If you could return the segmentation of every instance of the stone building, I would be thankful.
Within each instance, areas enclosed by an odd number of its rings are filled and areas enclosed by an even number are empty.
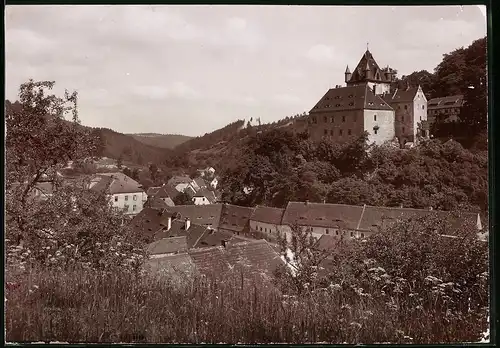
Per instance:
[[[462,107],[464,103],[464,99],[463,95],[456,95],[444,97],[431,99],[428,103],[428,119],[431,124],[437,121],[445,123],[458,121],[458,117],[460,113]]]
[[[420,87],[402,89],[391,92],[391,84],[395,81],[396,71],[388,66],[384,68],[380,68],[368,49],[361,58],[355,69],[351,72],[348,65],[345,72],[345,79],[346,87],[337,86],[329,90],[311,110],[309,114],[308,127],[309,133],[312,139],[319,140],[324,137],[330,137],[336,141],[343,142],[354,137],[358,137],[364,132],[368,132],[368,141],[378,145],[396,139],[403,145],[407,142],[415,142],[420,128],[422,129],[419,135],[428,136],[428,129],[426,125],[427,115],[427,101]]]

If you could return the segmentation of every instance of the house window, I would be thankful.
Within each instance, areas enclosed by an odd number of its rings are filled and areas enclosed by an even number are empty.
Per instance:
[[[352,238],[354,235],[354,234],[351,230],[350,235]]]
[[[374,129],[374,134],[376,135],[378,133],[378,129]]]
[[[118,202],[118,196],[115,196],[114,199],[115,202]]]
[[[327,116],[324,116],[324,122],[327,123]]]
[[[129,209],[129,205],[124,205],[124,209],[128,211]]]
[[[133,205],[133,211],[136,211],[136,205]]]
[[[128,201],[128,195],[125,196],[125,201]]]
[[[137,196],[135,195],[133,195],[133,200],[136,201],[137,200]]]
[[[425,105],[422,105],[422,110],[426,109],[425,108]]]
[[[342,122],[345,122],[345,116],[342,116]]]
[[[341,128],[339,131],[339,135],[342,136],[343,131]]]
[[[420,116],[420,121],[422,121],[422,116]]]
[[[329,230],[330,229],[326,228],[326,234],[329,234]]]
[[[334,134],[334,130],[332,130],[334,129],[330,130],[330,135],[333,136]]]
[[[335,232],[335,235],[339,236],[337,235],[339,235],[339,231],[337,229]]]
[[[361,233],[361,238],[364,238],[365,234],[364,236],[364,233]]]
[[[328,134],[328,130],[326,129],[324,129],[324,135],[327,135]]]
[[[351,129],[348,130],[348,135],[351,135]]]
[[[377,121],[377,115],[374,115],[374,121]]]
[[[260,229],[261,233],[263,230],[263,228],[261,226]]]
[[[404,108],[406,111],[408,109],[408,105],[405,105]]]

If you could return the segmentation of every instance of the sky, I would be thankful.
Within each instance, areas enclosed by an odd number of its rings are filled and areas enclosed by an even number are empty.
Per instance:
[[[122,133],[154,133],[198,136],[220,128],[239,119],[259,118],[267,123],[310,110],[328,89],[344,83],[344,72],[347,64],[353,70],[368,46],[379,66],[389,66],[397,70],[399,76],[425,69],[432,72],[441,61],[443,54],[468,45],[486,35],[485,7],[476,6],[404,7],[304,6],[168,6],[12,6],[6,5],[6,99],[16,100],[19,86],[30,79],[56,81],[55,94],[63,93],[65,89],[79,92],[79,116],[83,125],[109,128]]]

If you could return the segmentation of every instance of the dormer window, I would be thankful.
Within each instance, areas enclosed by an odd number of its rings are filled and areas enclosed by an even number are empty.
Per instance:
[[[347,97],[352,98],[353,98],[353,95],[352,94]]]
[[[340,96],[338,95],[334,97],[336,98],[334,99],[340,99]]]
[[[337,104],[334,106],[339,107],[341,106],[341,104]]]
[[[345,122],[346,119],[345,116],[342,116],[342,122]]]
[[[349,106],[354,106],[354,104],[355,103],[351,102],[350,101]]]
[[[368,102],[369,107],[370,106],[373,106],[375,104],[372,102]]]

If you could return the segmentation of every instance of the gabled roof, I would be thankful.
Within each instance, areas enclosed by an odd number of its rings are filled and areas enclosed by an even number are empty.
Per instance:
[[[250,207],[245,207],[228,204],[224,204],[222,208],[219,227],[228,230],[236,232],[241,232],[247,225],[253,212],[254,208]]]
[[[331,228],[355,230],[362,213],[363,207],[359,206],[336,204],[308,203],[304,202],[289,202],[284,212],[282,223],[288,225],[292,225],[296,223],[302,226],[313,226]]]
[[[271,276],[278,267],[284,263],[280,256],[265,240],[257,240],[255,241],[251,241],[233,244],[230,244],[226,249],[229,262],[233,266],[237,266],[254,273],[264,273]]]
[[[166,216],[172,216],[174,212],[172,212],[167,209],[157,209],[150,207],[145,207],[130,221],[130,225],[134,232],[142,236],[150,242],[154,241],[156,233],[163,228],[162,222]]]
[[[255,221],[271,224],[280,225],[282,220],[285,209],[262,206],[257,206],[254,210],[250,220]]]
[[[180,213],[183,218],[189,218],[191,221],[191,223],[202,225],[209,225],[214,228],[218,228],[219,226],[222,208],[222,204],[210,204],[206,205],[181,205],[169,208],[171,211]]]
[[[148,197],[148,199],[145,206],[147,206],[151,208],[161,209],[171,207],[169,206],[174,206],[173,201],[170,205],[168,204],[163,200],[159,198],[157,198],[153,196],[154,197]],[[170,198],[166,198],[167,200]]]
[[[208,230],[202,236],[194,247],[195,248],[211,247],[218,246],[222,246],[222,242],[224,241],[228,242],[233,239],[234,235],[230,232],[222,230]]]
[[[430,110],[450,108],[455,107],[459,107],[463,106],[464,100],[464,96],[462,95],[453,95],[455,96],[450,96],[438,98],[434,98],[428,101],[428,109]]]
[[[92,189],[99,192],[104,192],[107,188],[110,194],[131,193],[140,193],[144,192],[139,183],[131,178],[120,172],[114,173],[99,173],[93,178],[100,181],[91,188]]]
[[[193,261],[190,256],[186,253],[179,254],[174,254],[168,255],[158,258],[151,258],[146,261],[146,266],[150,271],[164,273],[180,273],[193,274],[195,271],[195,265]]]
[[[168,226],[168,215],[161,221],[162,229],[155,234],[155,240],[159,240],[164,238],[179,237],[183,236],[186,237],[187,245],[188,248],[193,248],[199,241],[208,229],[204,226],[196,224],[190,223],[190,226],[187,230],[185,229],[186,223],[182,218],[181,220],[177,219],[171,221],[171,226],[170,230],[167,230]]]
[[[186,236],[181,236],[177,237],[163,238],[152,243],[148,245],[147,249],[150,255],[165,254],[176,253],[180,253],[187,252],[188,246]]]
[[[212,274],[220,274],[229,271],[230,267],[229,263],[225,254],[225,249],[221,246],[216,247],[206,248],[193,249],[188,252],[196,268],[200,273],[209,275]]]
[[[358,110],[370,109],[371,110],[394,110],[379,96],[374,94],[373,90],[367,85],[358,85],[354,86],[343,87],[330,89],[313,108],[310,112],[313,113],[319,111],[335,111]]]
[[[194,179],[194,182],[201,188],[205,186],[206,186],[205,180],[203,178],[199,177],[198,177]]]
[[[212,204],[216,201],[216,197],[213,191],[211,191],[205,188],[202,188],[195,193],[193,197],[204,197]]]
[[[404,89],[398,89],[392,94],[387,94],[382,97],[386,102],[391,103],[396,103],[411,102],[415,99],[416,95],[419,90],[419,89],[418,85],[417,87],[411,87]]]
[[[476,224],[478,221],[478,214],[469,212],[453,212],[419,209],[390,207],[382,207],[366,206],[364,212],[360,221],[358,229],[362,231],[376,231],[381,227],[385,227],[399,220],[405,220],[413,218],[417,218],[434,215],[443,221],[448,221],[448,226],[453,230],[458,228],[468,223]]]

